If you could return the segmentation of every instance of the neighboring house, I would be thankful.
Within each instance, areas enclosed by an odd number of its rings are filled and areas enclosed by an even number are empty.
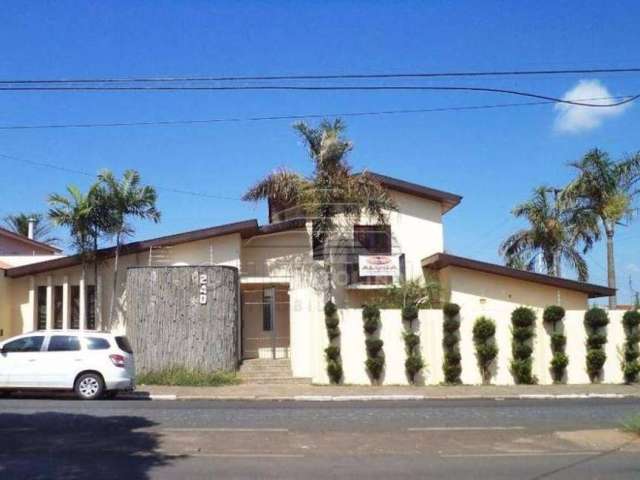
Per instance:
[[[56,258],[61,254],[61,250],[52,246],[26,237],[0,227],[0,338],[5,337],[14,332],[12,324],[15,323],[12,318],[11,309],[12,299],[10,296],[10,282],[5,278],[4,271],[12,267],[35,263],[51,259]]]
[[[504,309],[525,305],[541,308],[551,304],[563,305],[567,310],[585,310],[589,298],[608,296],[613,292],[609,288],[517,270],[455,256],[444,253],[443,216],[461,202],[461,196],[385,176],[375,174],[397,204],[398,211],[389,212],[388,225],[380,225],[366,217],[355,224],[339,222],[341,226],[329,241],[330,249],[323,253],[311,240],[312,221],[300,217],[296,209],[284,211],[269,204],[269,224],[261,225],[254,219],[126,244],[122,249],[117,297],[117,316],[111,323],[107,317],[111,294],[114,248],[99,250],[99,275],[95,279],[91,265],[82,281],[80,259],[74,255],[6,269],[5,282],[11,283],[12,297],[8,301],[0,296],[0,304],[7,303],[12,326],[4,336],[44,328],[97,328],[126,331],[126,268],[136,266],[220,265],[235,267],[239,271],[241,298],[239,325],[242,358],[278,356],[290,357],[293,375],[325,382],[323,350],[327,343],[323,309],[325,297],[323,261],[331,261],[335,266],[333,278],[335,300],[340,308],[357,308],[388,285],[407,279],[423,278],[428,272],[437,275],[453,301],[479,311],[495,308]]]

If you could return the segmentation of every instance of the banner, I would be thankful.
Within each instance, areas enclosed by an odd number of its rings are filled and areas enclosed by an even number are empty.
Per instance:
[[[359,255],[359,277],[376,276],[399,276],[400,274],[399,255]]]

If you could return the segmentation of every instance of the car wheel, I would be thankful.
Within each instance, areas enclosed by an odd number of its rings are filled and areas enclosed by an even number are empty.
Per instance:
[[[79,399],[86,400],[93,400],[100,397],[104,389],[104,384],[102,378],[99,374],[92,373],[88,373],[82,375],[77,379],[74,390]]]

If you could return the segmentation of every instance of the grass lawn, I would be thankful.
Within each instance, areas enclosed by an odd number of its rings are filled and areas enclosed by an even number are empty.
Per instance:
[[[239,379],[234,372],[229,372],[219,371],[211,372],[195,370],[190,370],[183,367],[172,367],[163,370],[143,373],[139,375],[136,380],[139,385],[156,385],[179,386],[216,386],[235,385],[241,383]]]

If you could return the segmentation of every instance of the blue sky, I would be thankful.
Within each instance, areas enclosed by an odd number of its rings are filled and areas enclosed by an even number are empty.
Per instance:
[[[216,2],[204,1],[64,2],[6,2],[2,9],[0,78],[37,78],[354,73],[544,69],[640,66],[639,2],[556,2]],[[569,126],[557,124],[558,110],[548,105],[500,109],[348,118],[349,135],[356,144],[350,160],[356,168],[368,169],[464,195],[462,204],[445,217],[445,244],[452,253],[498,262],[497,248],[501,240],[520,225],[508,212],[538,184],[561,185],[572,176],[566,164],[596,145],[617,157],[640,149],[638,104],[601,118],[572,111]],[[49,130],[0,130],[0,153],[85,171],[138,169],[147,183],[237,198],[253,182],[277,165],[308,172],[311,165],[288,120],[180,126]],[[524,99],[475,93],[392,92],[258,93],[243,92],[103,93],[28,93],[0,92],[0,125],[171,120],[427,108],[518,102]],[[248,218],[264,219],[266,208],[229,200],[185,196],[160,190],[161,225],[138,224],[137,238],[145,238]],[[3,171],[0,216],[23,210],[43,211],[48,193],[61,191],[72,182],[84,187],[88,178],[0,158]],[[601,87],[614,96],[640,92],[639,75],[607,75],[438,80],[430,84],[506,87],[563,97],[582,80],[597,80],[600,84],[583,84],[583,93]],[[640,290],[640,221],[618,231],[616,259],[622,300],[629,300],[629,276]],[[604,245],[599,244],[589,255],[592,282],[606,283]]]

